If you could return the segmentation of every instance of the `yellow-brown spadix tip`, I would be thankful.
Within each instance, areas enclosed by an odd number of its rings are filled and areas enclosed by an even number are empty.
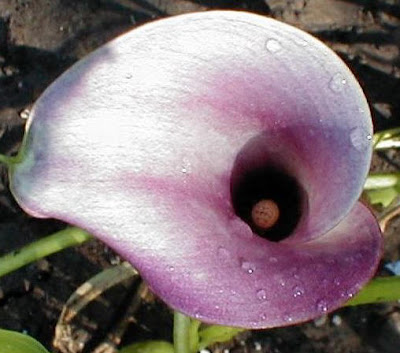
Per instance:
[[[280,213],[278,205],[273,200],[267,199],[265,200],[260,200],[253,206],[251,214],[252,220],[255,226],[264,230],[266,230],[274,226],[278,220]]]

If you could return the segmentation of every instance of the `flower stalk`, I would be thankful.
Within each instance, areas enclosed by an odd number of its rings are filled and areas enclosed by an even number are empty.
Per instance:
[[[17,156],[13,157],[8,156],[1,154],[0,155],[0,163],[2,163],[8,167],[6,168],[8,168],[14,164],[18,163],[19,158]]]
[[[81,244],[93,238],[84,230],[74,227],[69,227],[25,246],[18,250],[9,253],[1,257],[0,258],[0,277],[1,277],[22,267],[28,264],[69,247],[76,246]]]
[[[174,347],[175,353],[192,353],[190,347],[190,330],[191,322],[190,318],[183,314],[179,312],[175,311],[174,314],[174,328],[173,335]]]

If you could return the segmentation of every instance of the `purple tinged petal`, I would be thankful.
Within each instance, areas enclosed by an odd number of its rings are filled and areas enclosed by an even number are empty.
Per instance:
[[[58,218],[88,229],[123,255],[141,272],[155,292],[174,308],[209,322],[244,327],[271,327],[307,320],[339,306],[372,276],[379,260],[381,239],[378,226],[368,210],[356,203],[368,171],[372,148],[372,127],[367,103],[356,80],[338,57],[316,39],[294,28],[270,19],[246,13],[218,11],[176,17],[145,25],[114,40],[77,64],[54,83],[37,102],[31,115],[24,150],[24,161],[12,171],[12,190],[23,208],[35,216]],[[279,243],[273,243],[255,235],[235,213],[230,194],[246,172],[266,166],[279,167],[296,180],[302,193],[301,217],[291,236]]]

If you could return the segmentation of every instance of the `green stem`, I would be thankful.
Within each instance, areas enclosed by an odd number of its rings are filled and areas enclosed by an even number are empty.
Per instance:
[[[0,163],[1,163],[5,164],[8,168],[12,165],[17,163],[18,162],[18,158],[16,157],[12,157],[1,154],[0,155]]]
[[[345,306],[353,306],[357,305],[375,303],[393,301],[400,300],[400,276],[394,276],[392,277],[382,277],[374,279],[367,284],[357,295],[345,304]]]
[[[85,231],[81,229],[73,227],[69,227],[25,246],[18,250],[9,253],[0,257],[0,277],[1,277],[30,263],[67,248],[81,244],[91,239],[91,236]]]
[[[190,335],[191,319],[183,314],[176,311],[174,313],[174,324],[173,335],[174,347],[175,353],[190,353]]]

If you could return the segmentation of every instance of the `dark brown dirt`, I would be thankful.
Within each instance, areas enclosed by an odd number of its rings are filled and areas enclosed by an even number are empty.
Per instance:
[[[399,126],[400,112],[400,2],[396,0],[250,0],[246,1],[126,0],[0,0],[0,153],[12,154],[16,152],[22,138],[26,112],[38,96],[56,77],[73,63],[103,43],[137,25],[155,18],[187,12],[215,8],[244,9],[260,13],[290,23],[315,35],[331,47],[344,59],[361,82],[370,102],[376,129]],[[93,241],[80,247],[67,250],[40,261],[0,279],[0,327],[26,332],[38,339],[50,349],[56,323],[64,303],[78,286],[103,269],[118,261],[118,257],[98,242]],[[243,334],[231,343],[213,347],[212,352],[255,353],[400,353],[400,303],[342,309],[317,321],[291,327]],[[5,170],[1,168],[0,199],[0,255],[64,227],[60,222],[34,219],[24,214],[17,206],[9,192]],[[132,287],[121,286],[108,292],[103,298],[92,303],[75,322],[78,327],[92,336],[91,344],[85,348],[86,353],[105,336],[126,307],[125,299],[131,295]],[[171,317],[169,311],[162,303],[151,301],[141,306],[123,339],[123,343],[147,339],[171,339]],[[400,259],[400,221],[394,221],[386,233],[386,240],[384,261]],[[399,170],[400,158],[396,151],[374,156],[373,170]]]

